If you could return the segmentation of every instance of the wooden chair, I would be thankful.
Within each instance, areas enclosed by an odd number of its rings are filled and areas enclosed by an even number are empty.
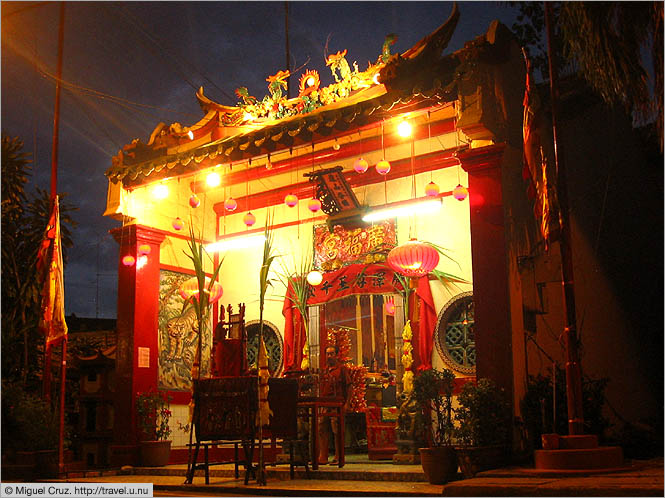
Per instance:
[[[229,304],[225,310],[224,305],[220,306],[219,321],[213,333],[212,371],[214,377],[242,376],[248,374],[247,355],[247,335],[245,325],[245,305],[241,302],[238,306],[238,313],[233,314],[233,307]]]
[[[267,381],[269,386],[268,397],[269,405],[273,413],[270,418],[269,431],[272,438],[282,440],[285,448],[289,449],[290,478],[294,479],[294,468],[299,465],[304,467],[308,479],[310,476],[308,462],[308,437],[301,438],[298,433],[298,411],[297,406],[299,393],[298,388],[298,380],[294,378],[271,378]]]

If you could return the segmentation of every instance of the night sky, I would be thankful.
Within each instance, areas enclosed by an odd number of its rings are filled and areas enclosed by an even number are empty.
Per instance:
[[[267,2],[68,2],[65,9],[65,24],[61,107],[58,191],[68,193],[69,202],[79,207],[74,216],[78,224],[65,273],[66,314],[87,317],[116,318],[118,246],[107,232],[121,223],[103,216],[108,185],[104,172],[111,164],[111,157],[135,137],[145,142],[159,121],[192,125],[203,116],[194,94],[201,85],[206,96],[224,105],[236,105],[235,89],[245,85],[259,100],[268,93],[265,78],[285,68],[285,5],[283,1]],[[24,139],[26,152],[34,154],[33,175],[29,190],[35,185],[49,191],[59,12],[58,2],[1,2],[2,25],[1,120],[2,132]],[[323,60],[327,42],[329,54],[346,49],[349,64],[356,60],[361,71],[380,54],[385,35],[395,32],[399,37],[391,52],[403,52],[443,23],[451,13],[452,2],[289,2],[288,26],[292,69],[308,64],[291,78],[292,96],[297,94],[297,80],[304,69],[318,69],[323,87],[335,81]],[[465,42],[486,32],[491,20],[498,19],[511,27],[517,10],[497,2],[461,2],[458,27],[445,53],[460,49]]]

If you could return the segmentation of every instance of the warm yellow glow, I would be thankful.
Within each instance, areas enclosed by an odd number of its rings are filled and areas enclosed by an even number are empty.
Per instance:
[[[236,249],[241,249],[259,246],[265,243],[265,235],[261,233],[262,234],[255,234],[230,238],[215,242],[207,245],[205,248],[208,253],[212,253],[226,251]]]
[[[364,222],[369,222],[382,220],[397,217],[408,216],[414,214],[425,214],[438,212],[442,206],[441,199],[431,199],[433,200],[418,201],[402,205],[383,209],[374,210],[368,213],[362,218]]]
[[[139,257],[136,262],[136,268],[139,269],[143,268],[146,265],[148,261],[148,259],[146,255],[143,255]]]
[[[168,187],[164,184],[159,184],[155,186],[154,186],[152,190],[152,194],[155,199],[159,199],[160,200],[164,199],[168,197],[169,193]]]
[[[192,140],[194,139],[194,135],[192,131],[190,131],[192,130],[188,131],[187,135],[191,141]]]
[[[307,80],[306,82],[308,86],[312,86],[314,85],[316,81],[314,77],[312,76],[310,76]]]
[[[411,136],[412,132],[412,126],[410,122],[405,120],[401,122],[400,122],[397,128],[397,131],[400,137],[405,138]]]
[[[376,72],[373,77],[372,79],[373,83],[378,85],[380,83],[379,80],[379,76],[380,76],[379,72]]]
[[[221,183],[221,176],[216,172],[212,172],[207,175],[206,180],[206,184],[210,187],[216,187],[220,185]]]
[[[244,120],[247,121],[251,121],[253,119],[253,115],[251,113],[247,112],[245,112],[243,116]]]
[[[322,273],[316,270],[312,270],[307,276],[307,281],[310,285],[315,286],[316,286],[322,283],[323,277]]]

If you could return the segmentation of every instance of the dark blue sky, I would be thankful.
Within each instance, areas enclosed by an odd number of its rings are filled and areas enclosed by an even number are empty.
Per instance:
[[[234,89],[245,85],[259,100],[268,93],[265,78],[286,67],[284,1],[266,2],[70,2],[66,4],[61,112],[58,191],[69,193],[69,201],[79,208],[74,217],[79,222],[65,274],[66,315],[112,318],[116,315],[117,275],[117,245],[107,232],[120,223],[102,216],[105,206],[107,182],[104,174],[117,150],[137,137],[145,142],[159,121],[189,125],[203,117],[193,93],[201,85],[208,97],[225,105],[235,105]],[[2,2],[1,131],[24,139],[26,152],[36,153],[32,184],[48,190],[55,90],[59,4],[55,2]],[[289,2],[289,35],[292,69],[309,61],[304,69],[318,69],[324,86],[334,81],[323,60],[327,41],[329,54],[347,49],[347,61],[356,61],[361,70],[377,59],[386,33],[396,33],[399,37],[391,52],[402,52],[443,23],[451,12],[453,2]],[[486,32],[491,20],[498,19],[510,27],[516,17],[516,9],[497,2],[461,2],[459,25],[445,53],[459,49],[467,41]],[[300,72],[291,81],[295,88]]]

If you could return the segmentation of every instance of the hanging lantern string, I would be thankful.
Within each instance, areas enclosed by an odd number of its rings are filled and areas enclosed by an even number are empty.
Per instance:
[[[383,156],[382,160],[385,160],[384,134],[384,120],[382,120],[381,125],[381,138],[382,156]],[[383,175],[384,177],[384,204],[387,204],[387,175]]]
[[[428,144],[429,150],[430,156],[432,151],[431,142],[431,111],[428,111],[427,115],[428,117]],[[430,182],[433,182],[433,171],[434,170],[430,169]]]

